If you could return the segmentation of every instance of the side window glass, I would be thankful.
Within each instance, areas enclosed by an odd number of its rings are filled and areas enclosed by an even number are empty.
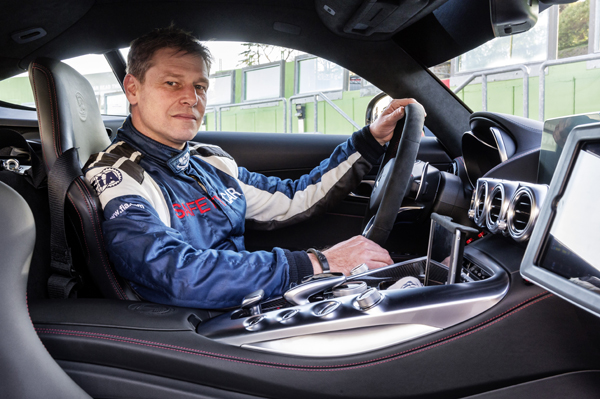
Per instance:
[[[330,61],[291,49],[257,43],[223,42],[204,42],[214,58],[211,68],[206,113],[200,130],[278,133],[350,134],[364,125],[366,108],[371,99],[381,91],[354,73]],[[123,49],[124,57],[128,49]]]
[[[125,116],[128,112],[128,103],[120,85],[110,67],[108,63],[103,55],[90,54],[65,60],[63,62],[75,69],[87,79],[93,87],[100,112],[106,115],[116,115]],[[16,76],[0,81],[0,101],[4,101],[9,103],[28,107],[35,108],[35,103],[27,72]]]
[[[13,77],[0,81],[0,100],[8,103],[28,107],[35,108],[34,98],[27,73],[22,73]]]

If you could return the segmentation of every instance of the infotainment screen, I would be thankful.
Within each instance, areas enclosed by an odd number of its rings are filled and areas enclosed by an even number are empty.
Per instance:
[[[556,204],[553,222],[543,244],[543,252],[541,256],[539,265],[544,268],[569,279],[573,282],[594,291],[600,292],[600,213],[597,209],[600,198],[600,143],[589,143],[582,146],[578,153],[563,194]]]
[[[521,265],[521,274],[527,279],[595,314],[600,317],[600,130],[600,122],[576,127],[569,136],[566,142],[531,238]]]
[[[543,127],[540,156],[538,170],[538,178],[537,182],[540,184],[550,184],[551,180],[568,137],[574,127],[585,124],[600,122],[600,113],[590,113],[588,114],[574,115],[550,119],[546,120]]]

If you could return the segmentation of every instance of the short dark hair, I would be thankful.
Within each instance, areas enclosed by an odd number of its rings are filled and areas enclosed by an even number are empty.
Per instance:
[[[197,39],[188,32],[187,32],[172,25],[166,28],[157,28],[131,42],[130,49],[127,59],[127,72],[137,78],[140,82],[144,82],[146,72],[152,65],[152,59],[156,51],[167,48],[172,49],[176,51],[201,57],[204,61],[209,72],[212,61],[211,51]]]

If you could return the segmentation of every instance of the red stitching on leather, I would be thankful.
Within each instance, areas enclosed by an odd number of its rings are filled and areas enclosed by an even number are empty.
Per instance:
[[[103,266],[108,276],[109,280],[115,291],[120,297],[120,299],[127,299],[123,292],[118,291],[120,288],[114,279],[114,274],[112,280],[111,277],[112,269],[111,271],[109,266],[108,269],[103,256],[101,256]],[[90,207],[86,197],[81,188],[82,184],[90,196],[89,190],[87,190],[87,186],[77,178],[75,181],[77,187],[85,201],[89,216],[93,219],[93,214]],[[94,231],[96,242],[100,249],[103,248],[98,240],[98,236],[95,223],[92,220],[92,226]],[[82,231],[84,235],[84,240],[89,256],[91,253],[87,244],[87,239],[85,239],[85,231],[82,224]],[[71,199],[72,205],[77,209],[75,205]],[[81,216],[77,210],[80,220]]]
[[[101,339],[169,350],[200,356],[265,367],[289,370],[310,371],[333,371],[355,369],[369,367],[399,359],[443,345],[482,330],[530,306],[554,295],[543,292],[524,301],[508,310],[485,321],[462,331],[429,343],[397,353],[367,361],[337,365],[323,366],[297,365],[272,362],[267,362],[221,354],[156,342],[100,333],[44,328],[36,328],[36,332],[57,335],[66,335]],[[536,298],[537,299],[522,306],[522,305]]]

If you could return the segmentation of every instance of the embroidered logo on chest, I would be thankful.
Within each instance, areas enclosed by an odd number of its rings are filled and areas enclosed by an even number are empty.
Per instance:
[[[105,168],[101,173],[96,176],[91,180],[91,184],[96,191],[98,195],[99,195],[108,188],[114,187],[121,183],[123,179],[122,174],[120,171],[114,168]]]
[[[176,168],[181,171],[187,168],[188,164],[189,164],[190,156],[189,152],[186,153],[178,159],[175,165]]]

